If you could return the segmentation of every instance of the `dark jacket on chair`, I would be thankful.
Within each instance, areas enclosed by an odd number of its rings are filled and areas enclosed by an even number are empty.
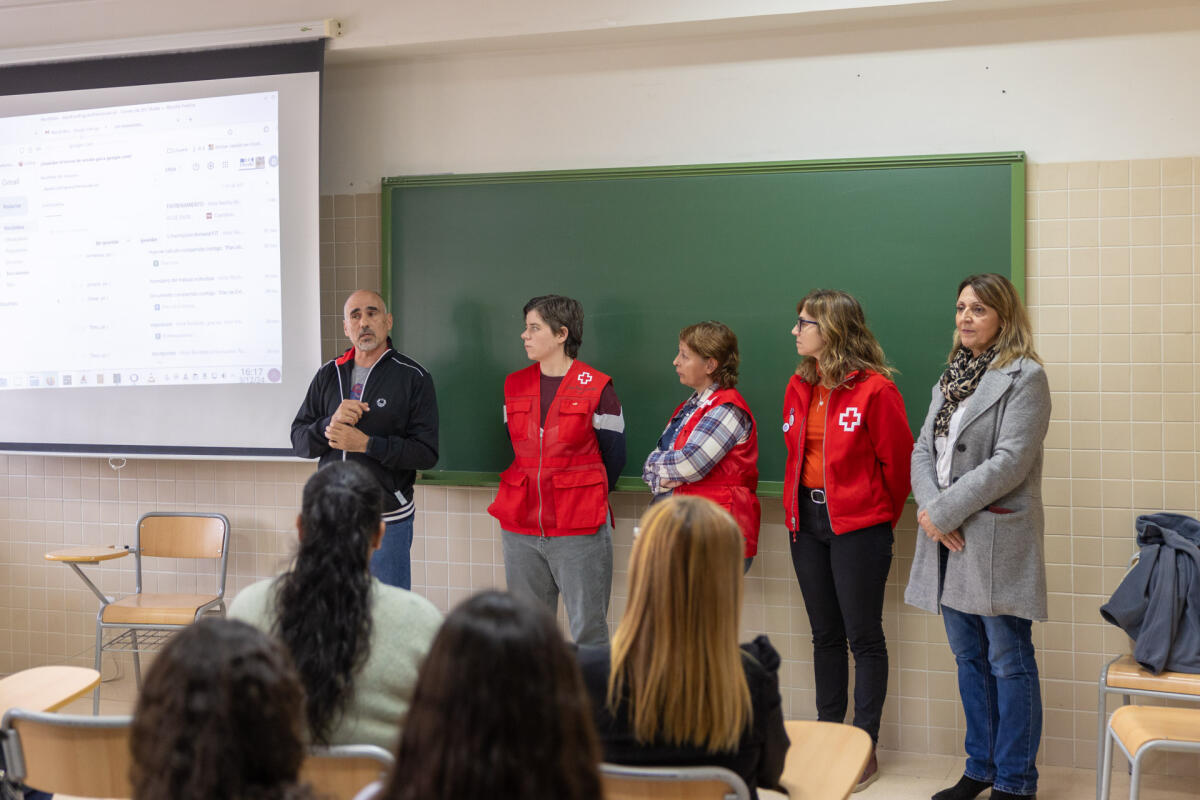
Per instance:
[[[1135,642],[1133,656],[1141,666],[1156,674],[1165,670],[1200,674],[1200,521],[1180,514],[1158,513],[1139,516],[1136,521],[1137,541],[1141,548],[1138,562],[1126,576],[1109,601],[1100,610],[1105,620],[1123,629]]]
[[[581,646],[577,653],[587,691],[590,696],[605,761],[629,766],[718,766],[728,768],[741,776],[753,797],[757,797],[756,787],[775,788],[782,772],[789,743],[783,722],[777,672],[781,662],[780,656],[765,636],[759,636],[753,642],[742,644],[742,660],[751,698],[753,718],[736,751],[709,753],[702,747],[661,743],[639,743],[634,737],[626,703],[621,704],[615,716],[609,712],[606,703],[610,664],[610,649],[606,646]]]

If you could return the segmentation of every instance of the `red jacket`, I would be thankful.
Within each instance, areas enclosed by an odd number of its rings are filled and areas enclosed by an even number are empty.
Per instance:
[[[594,534],[609,516],[608,481],[592,422],[604,387],[610,383],[610,377],[575,359],[564,378],[549,408],[544,427],[540,423],[540,368],[537,363],[507,376],[504,389],[507,423],[515,455],[512,465],[499,475],[501,482],[496,499],[487,510],[508,531],[524,534],[551,536]]]
[[[895,527],[910,491],[910,463],[913,441],[901,395],[892,381],[873,371],[855,371],[831,391],[825,410],[826,418],[824,445],[825,494],[833,532],[840,534],[887,522]],[[786,525],[791,532],[797,529],[797,496],[804,453],[804,434],[813,386],[794,374],[786,388],[783,409],[783,428],[787,454],[783,499]]]
[[[739,525],[745,540],[745,557],[756,556],[761,516],[760,504],[755,492],[758,481],[758,458],[757,425],[746,401],[735,388],[717,389],[681,428],[673,444],[674,449],[681,450],[703,417],[706,408],[729,404],[741,409],[751,418],[751,430],[746,442],[736,445],[699,481],[681,484],[672,491],[676,495],[694,495],[708,498],[729,511]],[[671,419],[683,408],[681,403],[672,414]]]

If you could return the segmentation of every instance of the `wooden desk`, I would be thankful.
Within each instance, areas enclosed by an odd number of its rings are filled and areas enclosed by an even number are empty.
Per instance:
[[[102,604],[111,603],[114,599],[103,594],[78,566],[82,564],[93,564],[127,556],[131,552],[127,547],[117,548],[113,546],[79,546],[49,552],[43,557],[48,561],[55,561],[64,563],[72,569],[100,600]]]
[[[36,711],[54,711],[95,688],[100,680],[100,673],[92,668],[65,666],[42,666],[24,670],[0,679],[0,717],[11,708],[19,708]]]

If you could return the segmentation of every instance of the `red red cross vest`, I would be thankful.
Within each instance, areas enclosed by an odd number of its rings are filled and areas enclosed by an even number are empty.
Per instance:
[[[611,382],[610,377],[575,359],[561,383],[550,406],[543,428],[540,424],[540,368],[537,363],[507,376],[504,388],[506,418],[515,457],[512,465],[501,474],[499,492],[487,511],[498,520],[504,530],[523,534],[553,536],[593,534],[608,519],[608,480],[592,424],[603,388]]]
[[[699,481],[684,484],[672,490],[675,495],[698,495],[712,500],[730,512],[742,530],[745,540],[745,557],[756,556],[762,508],[756,495],[758,479],[757,461],[758,457],[757,425],[743,396],[734,388],[716,389],[703,408],[698,409],[681,428],[672,447],[681,450],[709,407],[730,404],[744,411],[751,418],[751,432],[746,441],[735,446]],[[672,418],[683,408],[681,403],[672,414]]]

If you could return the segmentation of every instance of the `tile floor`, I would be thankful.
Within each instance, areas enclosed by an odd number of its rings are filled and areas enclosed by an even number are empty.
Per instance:
[[[862,792],[852,796],[856,800],[927,800],[934,792],[953,784],[961,774],[963,759],[951,756],[915,754],[881,749],[878,754],[881,772],[880,779]],[[1064,767],[1042,766],[1040,770],[1039,800],[1095,800],[1095,770]],[[101,688],[101,714],[132,714],[136,696],[131,664],[107,660]],[[1142,781],[1141,800],[1198,800],[1200,793],[1195,778],[1148,775]],[[1122,758],[1118,754],[1114,771],[1111,798],[1119,800],[1129,797],[1129,778]],[[66,713],[90,714],[92,707],[91,693],[62,709]],[[786,800],[786,795],[761,790],[761,800]],[[142,666],[148,667],[149,657]]]

